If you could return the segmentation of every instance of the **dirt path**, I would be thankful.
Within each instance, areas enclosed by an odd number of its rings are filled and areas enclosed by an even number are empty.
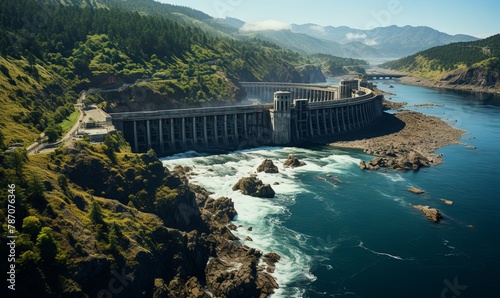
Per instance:
[[[32,145],[28,147],[27,151],[28,155],[35,154],[45,154],[53,152],[55,149],[61,145],[67,145],[68,142],[73,142],[73,136],[80,124],[84,117],[84,113],[80,107],[75,107],[79,112],[79,117],[76,122],[68,132],[62,137],[60,141],[57,142],[58,143],[60,142],[60,145],[49,148],[43,148],[42,145],[37,143]]]

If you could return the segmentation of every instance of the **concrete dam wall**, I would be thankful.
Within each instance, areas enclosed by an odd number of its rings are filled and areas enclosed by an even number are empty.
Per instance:
[[[284,145],[298,143],[307,139],[344,133],[373,125],[383,115],[382,98],[373,94],[371,90],[359,86],[358,80],[340,81],[339,87],[321,85],[280,83],[242,82],[249,98],[255,98],[271,104],[263,104],[209,108],[198,108],[143,112],[115,113],[111,115],[114,126],[123,132],[125,139],[131,144],[133,152],[145,152],[151,148],[161,155],[165,155],[188,150],[208,148],[217,149],[240,149],[262,145]]]

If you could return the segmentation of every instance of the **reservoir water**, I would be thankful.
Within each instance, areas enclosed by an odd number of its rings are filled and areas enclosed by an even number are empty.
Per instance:
[[[242,239],[249,235],[254,242],[242,240],[245,245],[258,248],[265,252],[277,252],[282,256],[274,275],[281,287],[273,297],[500,297],[500,153],[500,98],[489,95],[442,91],[406,85],[388,81],[394,88],[379,81],[378,88],[397,94],[385,96],[395,101],[408,102],[405,108],[440,117],[452,125],[468,131],[461,140],[463,144],[446,146],[437,152],[444,154],[444,163],[418,172],[362,171],[358,165],[360,159],[368,160],[372,157],[356,150],[342,150],[325,146],[311,148],[269,147],[212,155],[192,151],[166,158],[163,163],[170,168],[178,165],[191,166],[196,174],[190,181],[214,192],[213,197],[227,196],[233,198],[238,215],[234,224],[244,226],[235,232]],[[250,175],[265,158],[272,159],[279,168],[280,174],[258,174],[259,178],[273,187],[277,194],[275,199],[262,199],[245,196],[230,189],[239,178]],[[439,224],[430,223],[422,213],[411,206],[416,204],[433,206],[443,212],[444,218]],[[308,165],[296,169],[283,168],[283,162],[289,154],[293,154]],[[424,195],[416,195],[407,191],[408,186],[426,190]],[[444,204],[440,199],[453,200],[453,205]],[[420,106],[427,102],[436,106]]]

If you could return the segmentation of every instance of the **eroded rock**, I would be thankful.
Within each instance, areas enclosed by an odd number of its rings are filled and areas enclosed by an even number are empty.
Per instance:
[[[301,161],[298,159],[292,154],[290,154],[287,159],[284,163],[284,167],[291,167],[293,168],[302,166],[306,165],[306,163]]]
[[[441,201],[446,204],[449,205],[453,205],[454,202],[453,201],[441,198],[440,201]]]
[[[274,190],[272,188],[269,184],[264,184],[261,180],[254,176],[249,177],[244,177],[239,180],[233,187],[233,191],[240,190],[242,194],[256,197],[267,198],[274,198],[275,194]]]
[[[279,173],[278,167],[274,164],[272,160],[268,159],[265,159],[257,169],[257,172],[274,173]]]
[[[409,191],[415,194],[422,194],[426,192],[424,190],[413,187],[409,187],[408,190]]]
[[[430,206],[415,205],[412,207],[423,212],[427,218],[428,219],[433,222],[437,223],[438,222],[443,218],[442,214],[438,210],[434,208],[430,208]]]
[[[274,278],[265,272],[259,271],[258,265],[259,259],[263,254],[259,251],[245,246],[237,245],[230,242],[226,242],[218,248],[218,258],[214,258],[210,260],[205,270],[207,286],[211,293],[216,297],[266,297],[271,294],[279,287]]]
[[[237,212],[234,207],[234,203],[231,198],[222,197],[215,200],[212,198],[207,199],[204,209],[207,211],[212,213],[217,221],[223,224],[229,223],[237,214]]]

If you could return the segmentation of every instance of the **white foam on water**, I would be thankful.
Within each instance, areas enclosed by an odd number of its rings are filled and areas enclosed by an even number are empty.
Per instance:
[[[162,160],[173,160],[188,159],[192,158],[197,157],[203,156],[204,155],[199,153],[195,151],[190,150],[192,151],[188,151],[181,153],[175,154],[171,156],[162,158]]]
[[[394,183],[401,182],[405,182],[406,180],[400,173],[390,172],[385,173],[387,172],[378,171],[377,173],[381,175],[382,175],[388,179],[392,182],[396,182]]]
[[[405,198],[398,196],[396,196],[388,194],[382,190],[377,190],[377,194],[378,193],[382,196],[390,199],[394,201],[399,203],[401,206],[406,207],[412,205],[410,204],[403,199]]]
[[[465,252],[459,249],[452,245],[450,245],[450,241],[445,239],[443,239],[443,245],[450,249],[451,251],[455,251],[458,253],[449,253],[444,255],[447,256],[463,256],[469,258],[470,258]]]
[[[402,261],[409,260],[413,260],[413,258],[410,258],[406,259],[396,255],[392,255],[388,253],[380,252],[375,251],[368,248],[363,245],[365,244],[361,241],[358,246],[359,247],[364,249],[376,255],[389,257],[390,258]]]
[[[238,214],[233,223],[237,226],[242,225],[234,233],[244,244],[266,252],[275,252],[281,255],[281,259],[276,265],[274,275],[280,287],[272,297],[303,297],[305,291],[303,287],[293,286],[297,283],[303,284],[313,282],[316,278],[311,272],[313,261],[312,257],[305,254],[302,249],[308,245],[310,237],[287,228],[283,226],[279,218],[283,216],[292,216],[287,207],[295,203],[296,195],[305,191],[297,177],[300,173],[311,172],[329,173],[337,168],[349,167],[354,161],[346,157],[334,158],[323,160],[315,160],[312,156],[318,157],[318,153],[305,149],[270,147],[238,151],[230,154],[205,156],[199,153],[192,151],[177,155],[173,158],[162,159],[166,168],[173,168],[178,165],[191,167],[196,175],[190,176],[190,182],[202,186],[213,193],[212,198],[218,198],[223,196],[232,198]],[[243,195],[238,191],[233,191],[232,187],[241,177],[247,177],[253,173],[265,183],[271,184],[277,195],[274,199],[263,199]],[[256,173],[257,166],[266,158],[271,159],[281,172],[276,174]],[[289,154],[294,154],[298,158],[306,162],[306,166],[292,169],[283,167],[283,163]],[[244,240],[248,235],[253,241]],[[248,231],[248,227],[252,227],[252,231]]]

